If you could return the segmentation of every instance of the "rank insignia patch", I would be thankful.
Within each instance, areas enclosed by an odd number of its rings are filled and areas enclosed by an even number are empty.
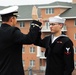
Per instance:
[[[57,43],[62,43],[62,41],[57,41]]]
[[[66,50],[65,54],[68,55],[72,52],[70,52],[70,47],[67,48],[66,46]]]

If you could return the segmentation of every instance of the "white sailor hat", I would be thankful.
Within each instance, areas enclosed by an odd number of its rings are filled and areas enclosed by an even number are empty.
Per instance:
[[[6,8],[2,10],[0,10],[0,15],[3,16],[18,16],[18,6],[13,6]]]
[[[49,23],[56,23],[54,22],[61,23],[65,23],[65,19],[60,17],[61,16],[53,16],[55,17],[50,17],[49,19]]]

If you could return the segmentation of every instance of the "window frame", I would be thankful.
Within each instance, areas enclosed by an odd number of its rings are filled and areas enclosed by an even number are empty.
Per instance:
[[[49,29],[49,22],[45,22],[46,29]]]
[[[22,47],[22,53],[25,53],[25,47]]]
[[[76,28],[76,18],[74,21],[74,25]]]
[[[35,53],[35,49],[37,48],[33,47],[30,47],[30,53]]]
[[[74,33],[74,40],[76,40],[76,33]]]
[[[30,60],[30,67],[34,67],[35,65],[35,60]]]
[[[76,54],[76,47],[74,47],[74,54]]]
[[[22,60],[23,66],[25,66],[25,60]]]
[[[46,8],[46,12],[45,10],[46,14],[53,14],[54,12],[54,8]]]
[[[23,21],[19,21],[19,26],[20,28],[24,28],[25,26],[25,22]]]

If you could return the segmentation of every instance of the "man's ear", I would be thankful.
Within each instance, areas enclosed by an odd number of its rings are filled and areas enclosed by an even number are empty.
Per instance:
[[[9,21],[12,22],[13,18],[14,17],[10,17]]]
[[[60,23],[60,27],[62,28],[63,26],[64,25]]]

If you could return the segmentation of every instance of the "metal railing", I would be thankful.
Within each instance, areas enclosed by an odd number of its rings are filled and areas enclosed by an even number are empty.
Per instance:
[[[45,75],[45,71],[41,70],[34,70],[30,67],[29,66],[28,70],[25,70],[25,75]]]

